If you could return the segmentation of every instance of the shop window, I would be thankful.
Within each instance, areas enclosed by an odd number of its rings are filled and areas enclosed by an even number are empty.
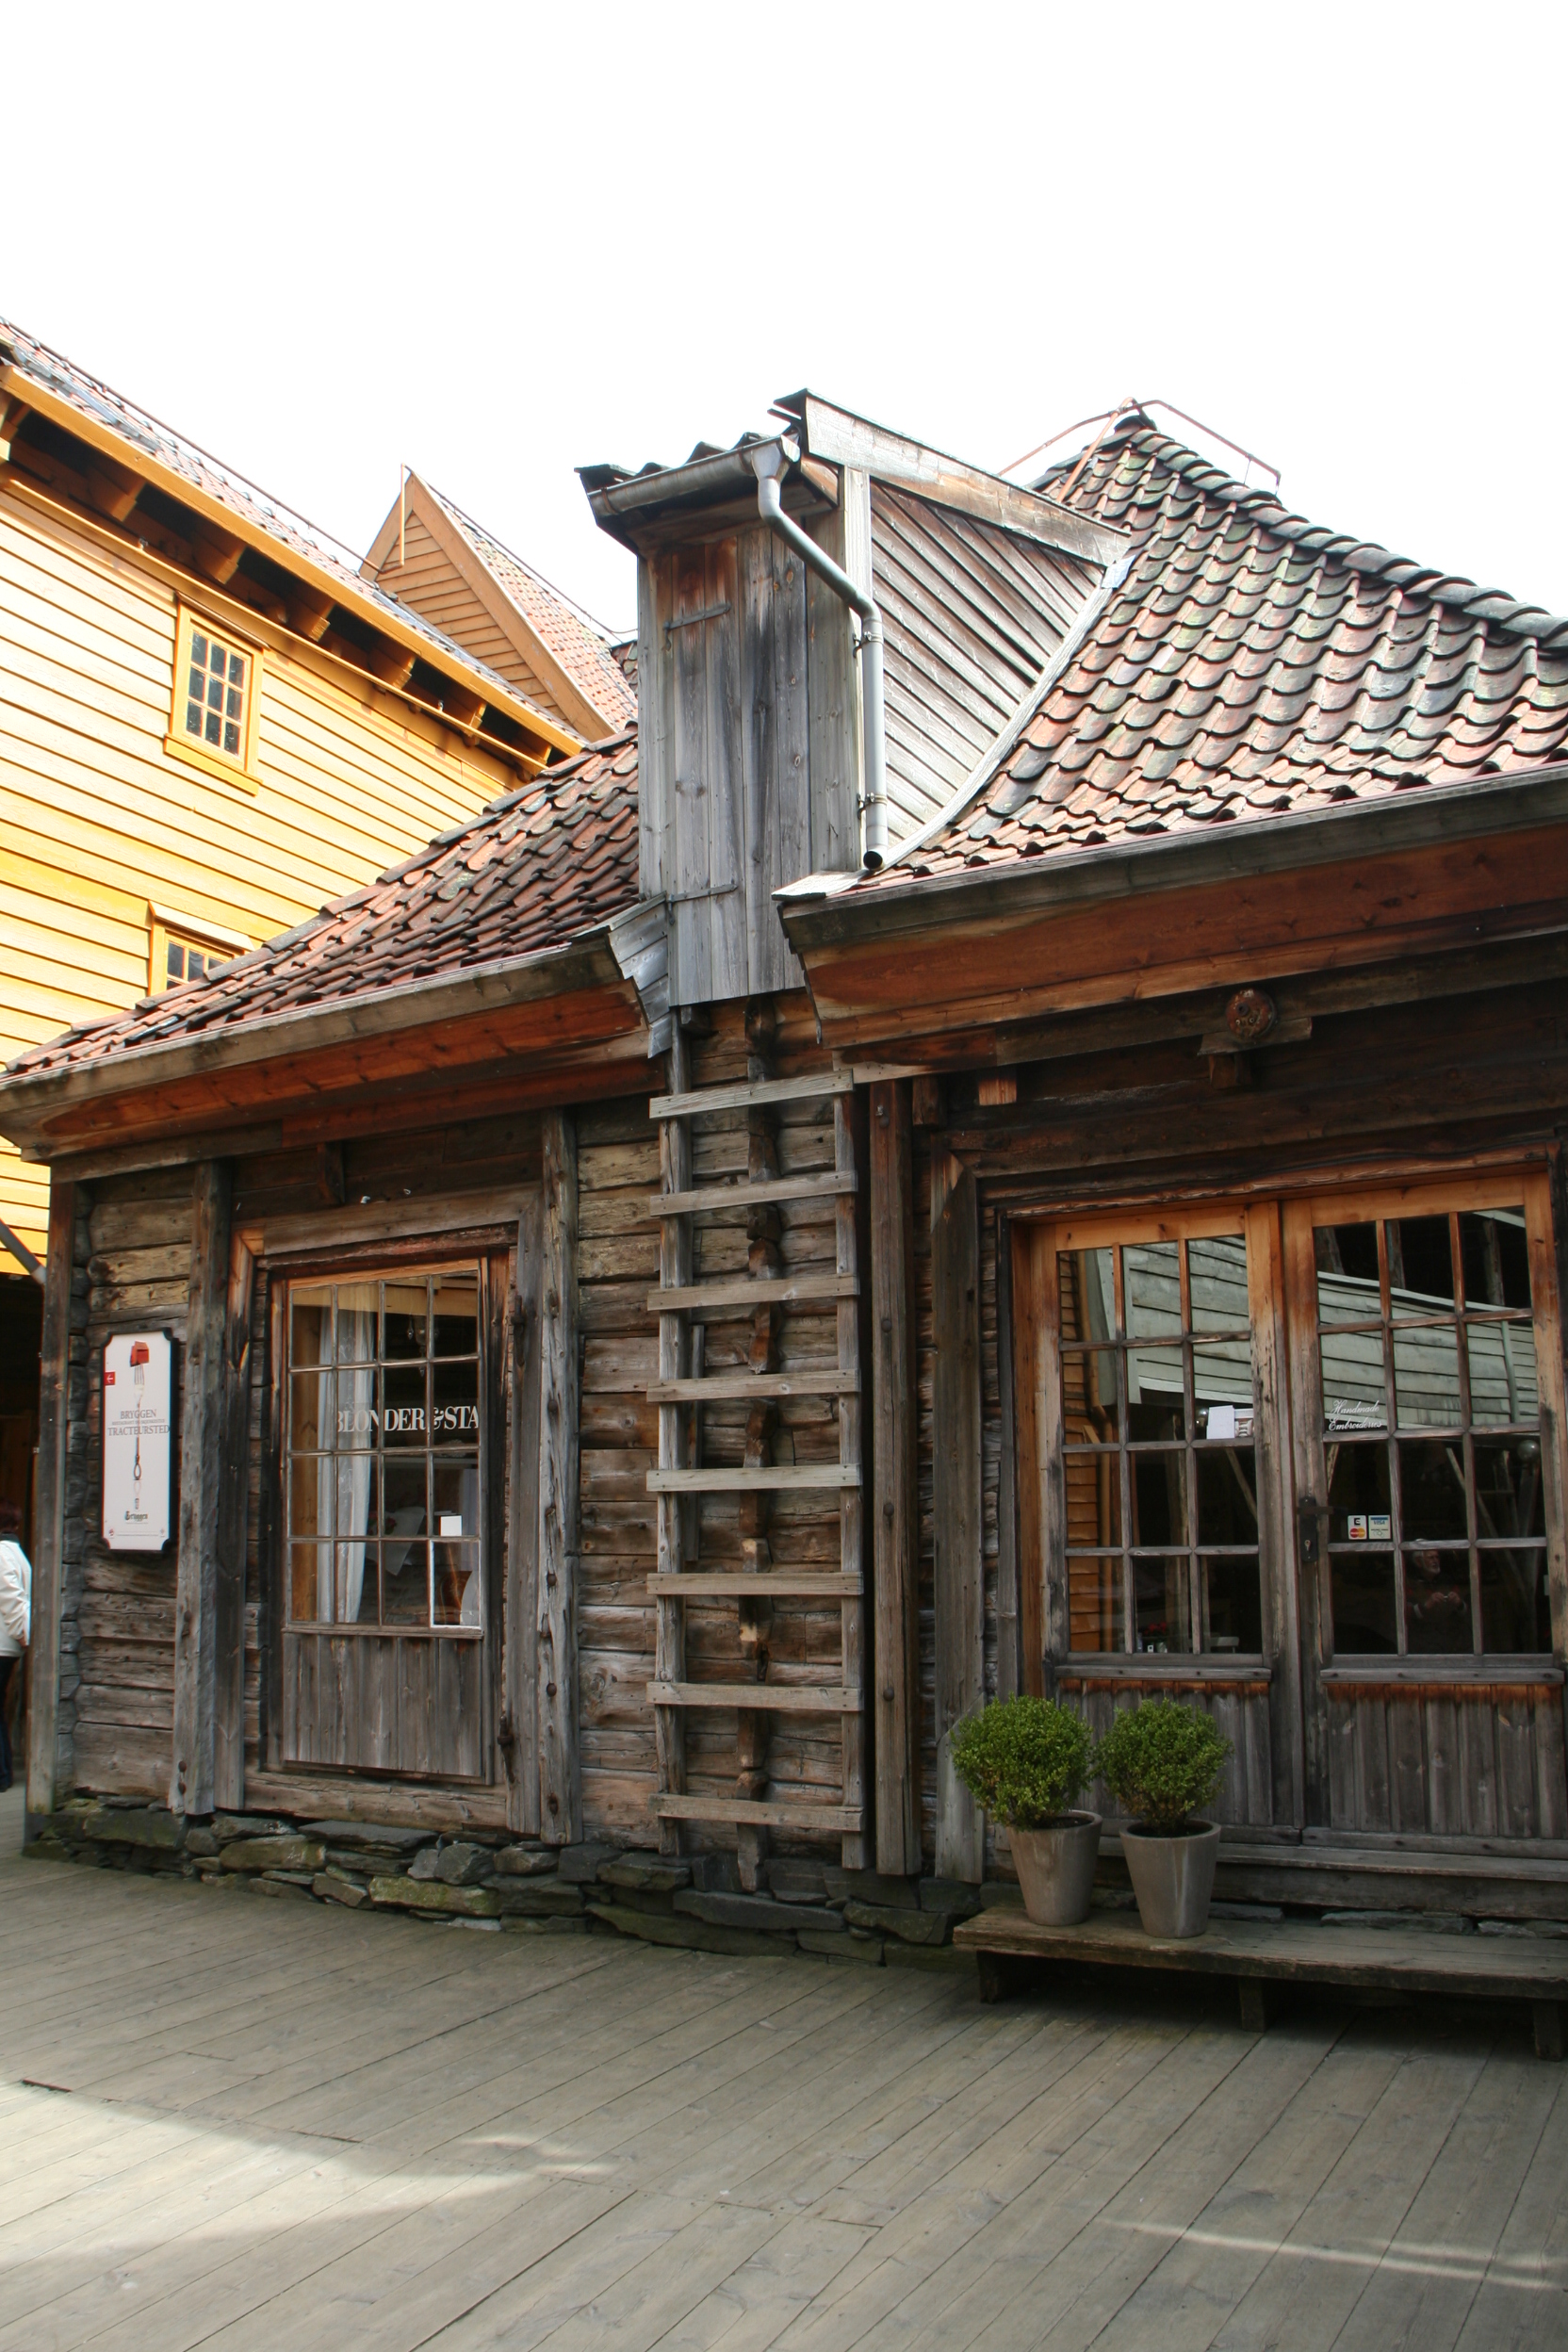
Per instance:
[[[1246,1238],[1234,1232],[1055,1250],[1070,1645],[1074,1652],[1259,1654],[1262,1644],[1255,1388]]]
[[[1503,1207],[1314,1223],[1321,1429],[1334,1654],[1342,1656],[1548,1652],[1551,1635],[1536,1336],[1525,1208]]]
[[[480,1273],[472,1265],[391,1272],[381,1278],[293,1282],[287,1296],[286,1591],[289,1625],[437,1636],[482,1629]]]

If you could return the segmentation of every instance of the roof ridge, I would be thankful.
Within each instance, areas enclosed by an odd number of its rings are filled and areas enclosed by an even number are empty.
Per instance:
[[[461,528],[494,546],[515,567],[549,594],[568,612],[596,636],[606,650],[618,639],[611,629],[546,575],[536,565],[522,557],[495,531],[476,518],[433,482],[426,485]]]

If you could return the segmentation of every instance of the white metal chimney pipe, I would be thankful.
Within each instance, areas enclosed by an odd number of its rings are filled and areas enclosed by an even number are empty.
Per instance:
[[[761,517],[859,618],[865,781],[862,861],[866,869],[874,872],[885,863],[889,844],[884,689],[884,634],[882,618],[874,601],[781,508],[781,475],[798,452],[780,438],[753,446],[744,452],[758,478],[759,508]]]

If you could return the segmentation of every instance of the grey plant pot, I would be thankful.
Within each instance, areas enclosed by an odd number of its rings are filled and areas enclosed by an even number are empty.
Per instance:
[[[1011,1854],[1017,1868],[1026,1913],[1032,1921],[1052,1927],[1078,1924],[1088,1916],[1102,1825],[1100,1815],[1074,1811],[1054,1824],[1032,1828],[1009,1827]]]
[[[1197,1822],[1188,1834],[1177,1837],[1156,1836],[1130,1823],[1122,1829],[1122,1848],[1144,1931],[1150,1936],[1183,1939],[1202,1935],[1208,1922],[1220,1839],[1219,1825]]]

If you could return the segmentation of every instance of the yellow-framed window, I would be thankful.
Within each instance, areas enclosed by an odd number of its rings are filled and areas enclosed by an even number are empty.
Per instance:
[[[155,995],[170,987],[207,975],[247,951],[250,943],[242,935],[208,927],[198,921],[182,921],[171,910],[152,906],[149,918],[149,993]]]
[[[196,608],[181,605],[179,609],[168,749],[217,773],[253,784],[253,756],[261,667],[260,648]]]

